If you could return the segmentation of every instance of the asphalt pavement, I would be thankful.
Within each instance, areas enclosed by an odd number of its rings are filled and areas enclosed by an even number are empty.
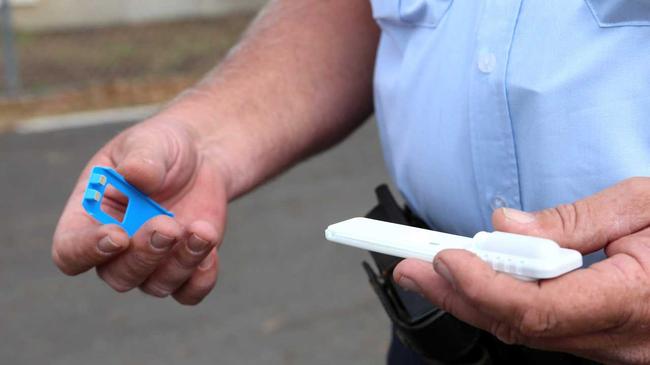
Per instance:
[[[325,225],[346,218],[363,214],[374,203],[372,189],[376,184],[387,181],[374,123],[369,122],[341,145],[304,163],[231,205],[225,242],[221,249],[221,273],[216,290],[198,307],[183,307],[169,299],[162,300],[147,297],[136,290],[125,294],[114,293],[91,272],[72,278],[60,274],[50,260],[51,236],[64,203],[82,167],[95,150],[128,124],[114,124],[24,135],[11,133],[0,136],[0,364],[284,364],[382,364],[389,341],[389,323],[366,280],[359,262],[370,257],[362,251],[329,243],[322,238]]]

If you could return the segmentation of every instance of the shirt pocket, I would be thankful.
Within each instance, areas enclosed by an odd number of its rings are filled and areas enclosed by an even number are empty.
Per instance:
[[[372,9],[374,18],[380,23],[389,23],[399,25],[435,28],[441,22],[448,10],[454,0],[371,0]]]
[[[650,26],[650,0],[585,0],[599,26],[604,27],[642,26]]]

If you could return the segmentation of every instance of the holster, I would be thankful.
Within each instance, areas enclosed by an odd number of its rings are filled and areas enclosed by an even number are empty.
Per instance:
[[[481,331],[458,320],[451,315],[434,306],[418,295],[404,290],[393,281],[392,273],[394,268],[402,259],[392,256],[371,252],[377,268],[379,272],[375,272],[369,263],[363,261],[363,266],[368,276],[370,283],[381,302],[386,312],[393,323],[396,334],[405,345],[426,358],[449,364],[488,364],[485,352],[478,343]],[[425,228],[425,224],[407,209],[403,209],[399,206],[386,185],[382,185],[376,188],[378,203],[365,217],[389,222]]]

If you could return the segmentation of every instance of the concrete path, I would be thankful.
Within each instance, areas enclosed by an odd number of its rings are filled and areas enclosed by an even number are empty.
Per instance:
[[[202,305],[194,308],[183,307],[171,301],[148,298],[136,291],[121,295],[112,292],[91,272],[75,278],[65,277],[56,270],[50,260],[50,239],[60,211],[83,164],[94,151],[127,124],[112,124],[44,133],[0,135],[0,364],[95,364],[382,364],[387,345],[389,324],[367,282],[359,263],[369,257],[366,253],[328,243],[321,236],[326,224],[363,213],[373,204],[372,186],[387,180],[380,153],[374,124],[368,124],[342,145],[299,166],[292,171],[232,205],[226,241],[221,251],[222,269],[217,288]]]

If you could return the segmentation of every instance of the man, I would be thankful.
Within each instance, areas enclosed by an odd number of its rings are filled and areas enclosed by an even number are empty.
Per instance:
[[[126,291],[136,287],[156,297],[172,296],[182,304],[196,304],[209,293],[216,279],[227,202],[241,195],[300,160],[341,140],[373,111],[373,66],[377,57],[374,79],[374,102],[388,167],[412,210],[434,228],[467,236],[479,230],[492,229],[548,237],[586,254],[597,252],[587,260],[598,263],[556,279],[531,284],[497,273],[469,252],[450,250],[439,255],[433,264],[406,259],[394,271],[395,280],[462,320],[490,332],[502,340],[541,349],[567,352],[606,363],[650,363],[650,179],[635,177],[649,174],[650,100],[650,2],[613,0],[371,0],[272,0],[227,59],[195,87],[178,97],[156,116],[120,134],[92,158],[74,190],[54,236],[53,259],[65,274],[75,275],[95,267],[100,277],[115,290]],[[93,165],[113,165],[131,182],[175,212],[178,218],[158,217],[147,223],[131,240],[116,226],[99,226],[83,212],[79,202],[89,169]]]

